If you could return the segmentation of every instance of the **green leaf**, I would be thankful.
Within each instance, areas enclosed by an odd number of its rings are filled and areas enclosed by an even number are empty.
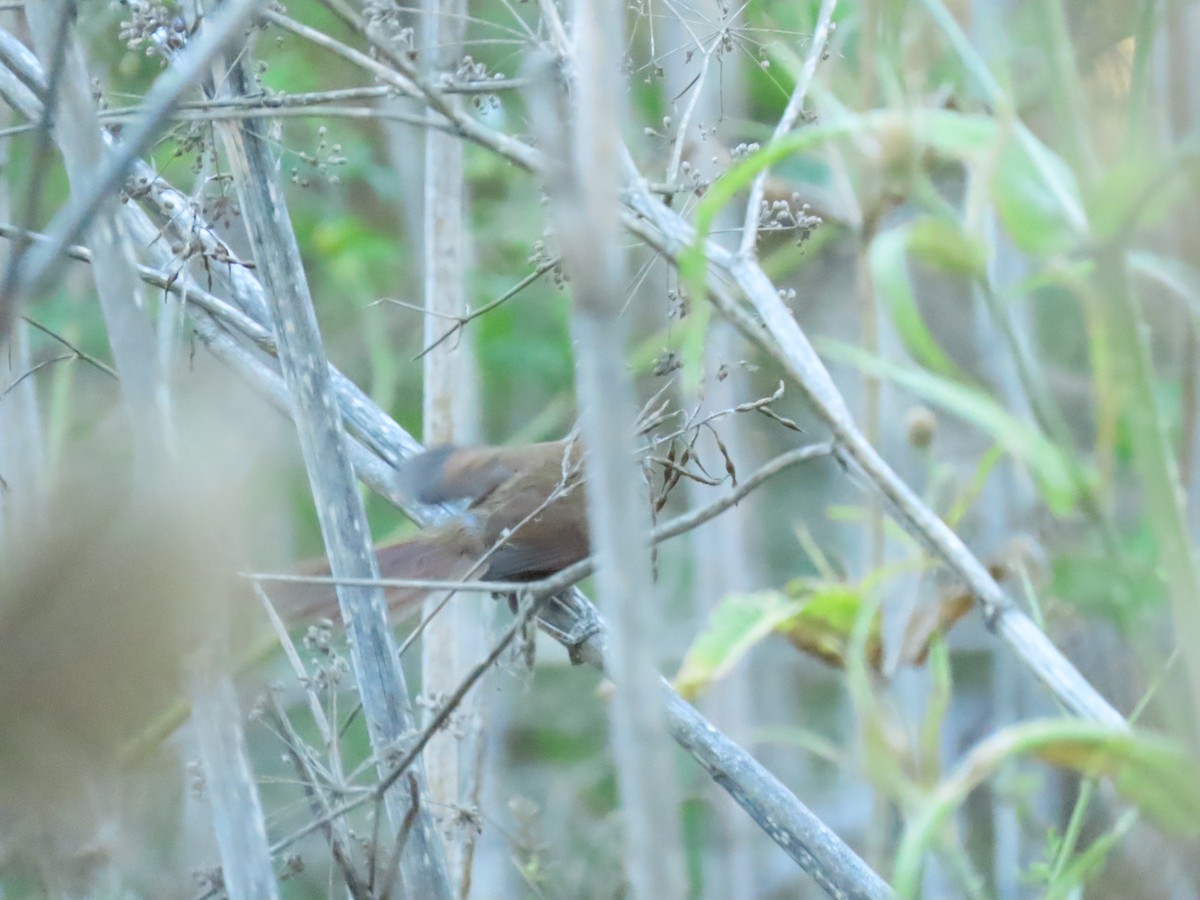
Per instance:
[[[986,275],[987,249],[977,240],[968,235],[958,224],[944,217],[926,216],[916,219],[909,227],[908,248],[913,255],[925,263],[951,273],[958,274],[971,278],[981,278]]]
[[[910,227],[906,226],[883,231],[871,242],[869,257],[872,279],[876,289],[888,305],[897,331],[909,353],[925,367],[954,380],[968,380],[943,350],[926,326],[912,287],[908,268],[907,251],[915,231]]]
[[[795,614],[779,624],[777,630],[797,648],[832,665],[844,666],[851,635],[863,604],[863,594],[856,586],[840,583],[813,583],[803,580],[794,580],[787,588],[789,595],[806,597]],[[869,634],[867,654],[872,665],[877,667],[879,654],[878,621],[877,616]]]
[[[733,594],[724,598],[713,611],[706,627],[692,643],[674,680],[675,687],[685,698],[694,696],[711,683],[725,676],[749,650],[771,633],[775,627],[796,613],[802,604],[777,591],[768,590],[749,594]]]
[[[1086,775],[1110,777],[1121,795],[1167,829],[1192,837],[1200,835],[1200,785],[1195,776],[1195,763],[1180,747],[1156,736],[1125,734],[1064,736],[1036,747],[1034,755],[1042,761]]]
[[[990,779],[1004,763],[1025,755],[1091,777],[1109,777],[1123,797],[1162,826],[1192,837],[1200,834],[1200,784],[1194,776],[1195,762],[1182,747],[1157,736],[1071,719],[1043,719],[1016,724],[995,733],[973,748],[950,777],[945,778],[910,822],[897,853],[893,883],[899,898],[915,897],[919,888],[921,863],[943,824],[977,786]]]
[[[847,762],[846,750],[815,729],[786,725],[755,728],[749,737],[752,744],[758,746],[770,743],[801,750],[819,760],[834,766],[842,766]]]
[[[1151,165],[1144,156],[1139,154],[1128,159],[1118,161],[1097,173],[1087,192],[1088,207],[1091,213],[1095,238],[1100,240],[1113,238],[1130,228],[1131,223],[1139,219],[1153,221],[1161,219],[1162,213],[1174,203],[1176,192],[1157,190],[1155,182],[1163,177],[1162,165]],[[1154,207],[1153,211],[1145,209],[1148,198],[1158,198],[1151,201]]]
[[[961,486],[952,504],[943,515],[944,521],[952,528],[957,528],[966,514],[980,497],[995,466],[1004,455],[1004,448],[997,444],[989,448],[979,459],[969,481]]]
[[[1032,139],[1023,143],[1014,141],[1006,144],[1001,152],[991,180],[992,196],[1000,219],[1018,247],[1029,254],[1044,255],[1064,252],[1077,244],[1081,236],[1079,227],[1083,214],[1077,185],[1073,174],[1065,162]]]
[[[1026,466],[1037,483],[1046,502],[1056,514],[1062,515],[1071,510],[1078,500],[1076,486],[1068,462],[1059,448],[1035,427],[1014,417],[1001,405],[981,389],[956,382],[931,372],[899,365],[849,344],[821,340],[819,347],[825,355],[901,385],[922,399],[966,420],[1001,444],[1009,454]]]
[[[852,667],[856,627],[864,627],[861,663],[877,671],[881,668],[883,655],[880,617],[876,608],[864,609],[869,600],[868,588],[854,584],[796,579],[786,587],[787,594],[803,602],[795,613],[775,627],[775,631],[799,650],[836,667]],[[899,641],[899,661],[905,665],[921,665],[937,639],[955,624],[973,605],[972,597],[965,594],[955,594],[924,605],[919,613],[910,618]],[[859,623],[863,615],[869,615],[869,621]]]
[[[723,677],[757,644],[773,632],[783,637],[799,650],[834,666],[844,666],[854,630],[862,613],[865,597],[860,587],[850,584],[797,578],[783,590],[731,595],[723,599],[714,610],[707,625],[690,647],[674,680],[676,688],[686,697],[694,696],[713,682]],[[961,613],[943,616],[940,607],[925,630],[911,638],[907,634],[905,663],[919,663],[934,635],[951,626]],[[866,639],[866,662],[877,670],[881,656],[878,615],[872,615]]]

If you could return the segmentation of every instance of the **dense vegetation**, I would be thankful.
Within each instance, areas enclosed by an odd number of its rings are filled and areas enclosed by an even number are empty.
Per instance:
[[[1140,897],[1197,895],[1200,566],[1193,538],[1200,523],[1200,272],[1196,267],[1196,5],[1182,0],[890,0],[602,5],[598,3],[300,0],[288,4],[30,1],[0,4],[2,131],[0,333],[0,885],[1,896],[393,896],[558,897],[792,897],[843,889],[856,896]],[[341,577],[368,571],[365,520],[376,543],[408,537],[446,513],[414,502],[402,462],[423,442],[515,445],[559,439],[578,427],[587,443],[593,548],[607,567],[564,607],[545,590],[505,599],[463,590],[426,626],[410,615],[386,633],[375,591],[348,589],[323,621],[270,623],[290,584],[266,577],[327,554]],[[650,661],[733,742],[726,747],[679,701],[664,728]],[[603,637],[551,631],[590,616],[592,596],[609,627],[611,685],[597,670]],[[649,524],[679,530],[649,551]],[[819,849],[807,828],[820,820],[833,832]]]

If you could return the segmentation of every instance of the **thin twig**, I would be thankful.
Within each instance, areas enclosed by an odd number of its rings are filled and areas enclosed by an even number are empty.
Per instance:
[[[424,348],[413,360],[418,360],[445,341],[472,321],[492,311],[518,294],[560,264],[560,258],[556,257],[543,263],[502,295],[458,318],[456,324]]]
[[[377,39],[372,30],[364,31],[378,53],[389,61],[394,68],[390,68],[367,55],[271,9],[262,12],[265,19],[357,65],[411,97],[425,101],[454,126],[455,131],[463,137],[490,148],[525,169],[541,169],[542,154],[520,141],[486,126],[448,104],[437,89],[424,83],[411,65],[399,57],[385,44]]]
[[[837,6],[837,0],[823,0],[812,42],[785,110],[776,125],[772,136],[773,140],[790,131],[799,117],[819,61],[823,58],[834,26],[832,19]],[[742,237],[739,252],[744,255],[752,253],[756,242],[761,214],[760,208],[769,170],[765,168],[754,178],[746,207]]]
[[[286,625],[278,614],[266,593],[256,582],[253,586],[256,595],[267,616],[286,657],[291,665],[298,682],[304,688],[314,722],[321,734],[322,741],[333,756],[334,767],[340,771],[337,743],[328,719],[301,658],[290,637]]]
[[[277,696],[271,693],[272,718],[281,734],[286,752],[295,769],[314,816],[324,819],[330,810],[329,798],[320,787],[318,775],[312,766],[304,742],[291,723]],[[341,872],[349,893],[357,900],[368,900],[372,895],[362,882],[355,868],[348,841],[349,837],[348,829],[336,827],[345,823],[340,819],[328,819],[322,830],[329,845],[332,859]]]
[[[511,593],[527,589],[530,582],[476,581],[388,578],[351,578],[280,573],[242,572],[240,576],[256,582],[269,583],[394,588],[412,588],[439,591],[502,593]]]
[[[72,352],[47,359],[34,365],[20,375],[0,393],[0,401],[28,378],[34,375],[40,370],[64,361],[71,361],[83,358],[77,353]]]
[[[670,160],[664,178],[665,184],[672,185],[677,183],[684,150],[688,140],[688,130],[697,105],[704,93],[704,86],[713,54],[725,39],[724,31],[719,31],[708,48],[701,48],[702,56],[701,70],[692,86],[693,92],[676,129],[676,135]]]
[[[435,731],[441,728],[466,695],[512,643],[527,627],[551,595],[546,593],[527,603],[518,617],[496,643],[483,661],[473,667],[456,690],[449,696],[417,737],[414,743],[376,786],[371,794],[348,802],[334,809],[325,817],[309,823],[276,843],[272,849],[273,854],[281,852],[315,831],[331,818],[345,815],[367,802],[374,801],[393,785],[418,757]]]
[[[119,380],[119,376],[115,370],[102,361],[78,347],[61,335],[44,325],[24,314],[22,320],[72,351],[75,355],[115,380]]]

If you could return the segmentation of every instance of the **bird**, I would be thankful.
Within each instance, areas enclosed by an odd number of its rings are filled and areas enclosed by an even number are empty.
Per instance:
[[[460,580],[526,582],[543,579],[589,556],[590,549],[581,443],[569,439],[514,447],[448,445],[431,449],[408,459],[399,472],[403,491],[421,504],[440,504],[468,500],[467,507],[444,523],[417,537],[376,548],[380,578],[392,579],[451,581]],[[329,584],[288,584],[272,598],[284,619],[295,623],[323,618],[340,619],[336,593]],[[413,587],[384,588],[391,618],[396,622],[417,608],[430,589]],[[300,567],[304,575],[329,576],[328,562],[321,560]]]

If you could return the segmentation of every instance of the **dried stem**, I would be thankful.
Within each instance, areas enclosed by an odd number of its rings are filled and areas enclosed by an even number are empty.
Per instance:
[[[620,124],[617,95],[620,24],[611,0],[578,0],[574,16],[578,77],[573,104],[568,109],[555,91],[555,65],[545,61],[531,80],[542,87],[530,97],[535,127],[554,164],[546,171],[555,229],[573,286],[572,332],[576,340],[577,384],[589,486],[588,515],[593,552],[600,561],[596,587],[611,624],[607,664],[617,686],[611,709],[612,742],[626,830],[624,859],[634,898],[669,900],[684,895],[683,852],[679,816],[679,792],[671,759],[661,694],[657,689],[657,607],[645,538],[650,530],[649,514],[636,476],[632,426],[638,416],[633,389],[622,362],[627,327],[622,317],[625,262],[619,237],[617,147]]]
[[[262,127],[257,121],[246,121],[237,128],[225,125],[220,131],[235,178],[249,235],[270,305],[281,369],[292,397],[293,413],[332,573],[341,577],[372,578],[379,573],[336,406],[336,398],[296,240]],[[351,642],[351,658],[372,742],[378,756],[413,728],[413,718],[403,672],[399,665],[381,591],[376,588],[339,587],[338,599]],[[405,884],[419,896],[433,898],[449,897],[450,892],[439,840],[428,812],[422,807],[400,863]],[[384,795],[388,811],[397,830],[409,814],[409,799],[402,790]],[[236,94],[245,94],[245,76],[240,59],[229,67],[227,83]]]

